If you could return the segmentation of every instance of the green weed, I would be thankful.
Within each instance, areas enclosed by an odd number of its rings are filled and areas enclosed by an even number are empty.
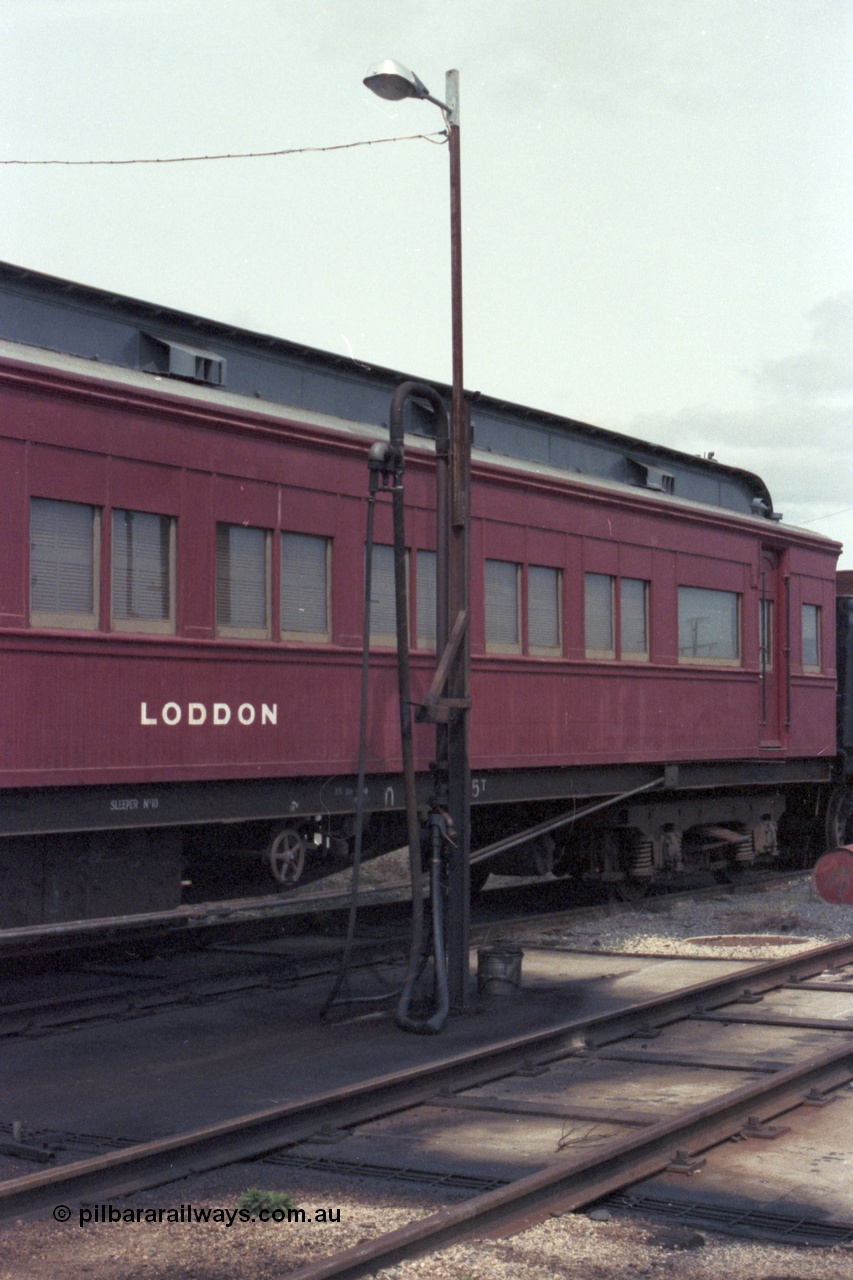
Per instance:
[[[238,1207],[254,1214],[262,1210],[270,1212],[277,1210],[287,1211],[297,1208],[289,1193],[260,1190],[256,1188],[249,1188],[241,1194]]]

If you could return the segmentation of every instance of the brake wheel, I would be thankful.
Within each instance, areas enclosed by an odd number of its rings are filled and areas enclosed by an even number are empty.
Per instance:
[[[305,841],[300,831],[293,827],[287,827],[276,833],[271,843],[267,856],[268,864],[273,877],[281,887],[291,887],[299,881],[304,871],[306,847]]]

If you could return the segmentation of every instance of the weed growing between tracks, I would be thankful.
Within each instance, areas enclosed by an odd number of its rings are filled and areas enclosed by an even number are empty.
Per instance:
[[[298,1208],[289,1193],[269,1191],[265,1191],[252,1187],[242,1193],[239,1200],[238,1208],[257,1215],[261,1211],[271,1214],[277,1211],[286,1213]]]

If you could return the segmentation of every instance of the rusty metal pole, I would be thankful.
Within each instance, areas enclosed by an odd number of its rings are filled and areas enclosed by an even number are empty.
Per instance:
[[[452,395],[451,399],[448,558],[447,569],[449,620],[448,637],[460,637],[447,676],[447,723],[448,803],[455,834],[448,870],[448,896],[446,926],[449,992],[451,1005],[458,1010],[469,1006],[470,878],[470,809],[471,787],[469,752],[470,666],[470,573],[469,528],[471,442],[463,379],[461,173],[459,115],[459,73],[454,69],[446,73],[445,103],[431,95],[417,74],[391,59],[371,66],[363,84],[379,96],[392,102],[409,97],[430,101],[442,110],[448,133],[450,168],[452,349]],[[443,739],[440,728],[437,745],[437,758],[443,758]]]
[[[451,1004],[455,1009],[466,1009],[470,1002],[469,965],[470,927],[470,807],[471,787],[469,749],[470,661],[470,583],[469,520],[471,453],[469,421],[464,397],[463,355],[461,174],[458,71],[446,72],[446,97],[450,168],[451,282],[452,332],[452,380],[450,457],[449,613],[452,626],[461,614],[466,618],[465,634],[448,677],[448,695],[452,705],[448,730],[449,808],[457,836],[449,865],[447,927],[448,980]]]

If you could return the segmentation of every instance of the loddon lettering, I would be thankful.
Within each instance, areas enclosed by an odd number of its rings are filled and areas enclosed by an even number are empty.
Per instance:
[[[255,725],[277,725],[278,705],[262,703],[258,705],[246,702],[235,705],[224,702],[214,702],[210,704],[199,702],[180,703],[176,701],[167,701],[158,709],[143,701],[140,705],[140,725],[145,726],[164,725],[172,728],[182,723],[194,727],[209,725],[221,727],[231,724],[247,727]]]

